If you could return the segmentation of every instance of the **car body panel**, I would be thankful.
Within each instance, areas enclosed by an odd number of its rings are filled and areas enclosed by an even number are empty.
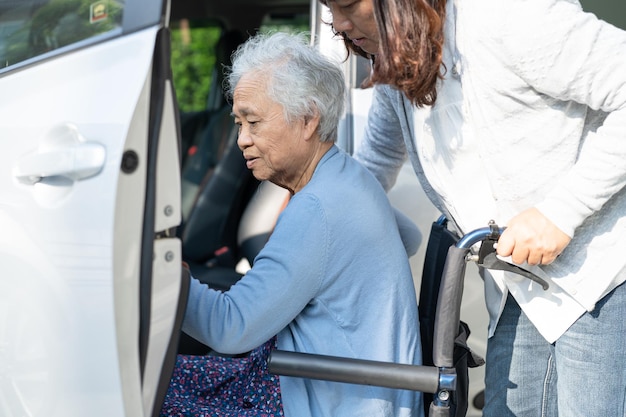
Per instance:
[[[5,233],[0,234],[0,416],[152,416],[160,387],[169,380],[169,373],[162,374],[171,343],[178,336],[172,331],[181,298],[181,265],[180,242],[170,231],[180,223],[180,185],[176,104],[169,74],[169,41],[161,13],[162,1],[126,1],[124,31],[79,41],[4,67],[0,76],[0,140],[3,148],[0,154],[0,227]],[[140,334],[148,334],[142,346]]]

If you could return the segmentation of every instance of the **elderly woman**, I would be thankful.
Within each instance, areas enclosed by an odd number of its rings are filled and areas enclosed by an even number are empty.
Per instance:
[[[238,143],[249,168],[257,179],[270,181],[290,191],[292,197],[279,218],[271,237],[246,275],[226,292],[216,291],[192,279],[183,331],[222,353],[235,354],[249,351],[276,336],[278,349],[418,365],[421,357],[415,290],[407,256],[390,203],[381,186],[369,172],[335,145],[338,122],[343,113],[345,89],[343,76],[339,68],[309,45],[305,34],[274,33],[252,37],[236,51],[227,81],[233,100],[233,114],[239,129]],[[285,417],[413,416],[422,414],[421,393],[408,391],[280,376],[280,389]]]

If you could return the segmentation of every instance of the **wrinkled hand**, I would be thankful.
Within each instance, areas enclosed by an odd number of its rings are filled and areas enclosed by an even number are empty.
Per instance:
[[[551,264],[569,243],[571,238],[557,227],[535,208],[531,208],[521,213],[510,220],[505,230],[499,238],[497,246],[497,255],[505,257],[511,256],[511,260],[516,264],[522,264],[525,260],[529,265]]]

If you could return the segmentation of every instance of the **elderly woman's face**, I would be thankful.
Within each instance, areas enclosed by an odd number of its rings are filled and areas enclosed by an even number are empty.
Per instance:
[[[299,187],[303,172],[312,153],[309,141],[303,140],[306,133],[303,120],[295,120],[290,124],[284,119],[283,107],[269,98],[266,93],[266,81],[253,74],[248,74],[241,78],[234,91],[233,98],[233,112],[235,119],[235,123],[239,125],[238,147],[242,150],[247,166],[258,180],[267,180],[293,191]]]
[[[328,6],[332,14],[332,22],[334,30],[338,32],[342,32],[357,46],[366,52],[372,54],[376,54],[379,46],[379,36],[375,21],[373,7],[373,0],[327,0]]]

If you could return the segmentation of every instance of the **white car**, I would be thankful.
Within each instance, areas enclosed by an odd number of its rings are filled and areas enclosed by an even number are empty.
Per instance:
[[[315,0],[0,0],[0,231],[0,417],[145,417],[158,415],[177,351],[200,352],[208,349],[179,333],[188,281],[181,266],[186,261],[196,277],[226,287],[243,274],[256,250],[262,246],[286,197],[284,191],[250,177],[235,146],[232,120],[219,88],[220,70],[241,37],[260,29],[307,30],[319,40],[320,49],[341,61],[352,94],[338,144],[352,152],[358,145],[370,100],[369,91],[357,88],[368,66],[356,57],[343,62],[343,45],[331,35],[325,9]],[[416,221],[425,239],[438,213],[427,201],[408,165],[389,194],[394,204]],[[487,323],[480,279],[469,269],[461,318],[472,327],[471,347],[484,355]],[[626,14],[620,1],[588,2],[583,4],[615,24],[626,28]],[[471,370],[470,399],[479,398],[483,385],[482,367]],[[420,279],[426,242],[411,260],[417,285]],[[468,416],[481,416],[480,407],[470,404]],[[218,135],[219,143],[207,140]]]

